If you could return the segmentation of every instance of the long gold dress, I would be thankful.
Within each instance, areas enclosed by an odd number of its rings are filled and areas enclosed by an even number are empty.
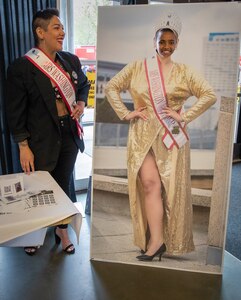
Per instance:
[[[165,131],[163,127],[158,120],[153,109],[150,99],[143,60],[130,63],[126,66],[108,82],[105,91],[108,100],[118,116],[121,120],[129,113],[120,96],[120,92],[126,90],[130,92],[134,105],[135,110],[146,105],[145,113],[148,117],[147,122],[139,118],[130,121],[127,150],[128,182],[129,192],[130,208],[133,225],[134,239],[134,244],[142,249],[145,249],[148,241],[147,234],[147,221],[144,206],[144,194],[138,172],[148,151],[152,151],[157,164],[162,184],[162,193],[164,209],[164,238],[167,248],[167,253],[175,255],[193,251],[194,247],[192,231],[192,211],[191,190],[190,167],[190,145],[188,141],[182,148],[178,149],[174,146],[172,150],[168,150],[162,142],[162,137]],[[210,85],[199,75],[184,64],[179,64],[174,62],[172,69],[165,81],[166,94],[169,107],[177,111],[181,109],[185,101],[192,95],[196,96],[198,100],[190,109],[181,115],[186,124],[193,120],[209,108],[216,101],[216,97]]]

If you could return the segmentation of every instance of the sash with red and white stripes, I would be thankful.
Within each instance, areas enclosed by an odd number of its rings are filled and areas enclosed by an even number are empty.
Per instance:
[[[41,50],[38,48],[33,48],[25,54],[28,60],[32,63],[48,77],[52,81],[53,81],[58,88],[64,102],[70,114],[72,113],[72,109],[74,108],[74,104],[76,104],[75,91],[74,87],[70,79],[58,64],[57,64],[51,59]],[[77,120],[75,120],[79,135],[82,139],[83,132],[82,128]]]
[[[145,59],[144,64],[145,64],[145,68],[151,102],[155,113],[158,119],[165,129],[165,133],[162,138],[163,142],[168,149],[172,149],[175,144],[179,148],[183,146],[187,142],[188,138],[183,126],[171,117],[166,115],[162,110],[167,107],[166,94],[163,77],[161,69],[161,63],[157,56]]]

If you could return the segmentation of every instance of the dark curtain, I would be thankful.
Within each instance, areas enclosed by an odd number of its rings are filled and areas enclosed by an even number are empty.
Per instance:
[[[37,11],[49,7],[56,7],[56,0],[1,0],[0,3],[0,132],[0,175],[19,172],[21,171],[19,162],[17,145],[12,142],[7,124],[5,112],[5,105],[6,93],[5,89],[6,83],[6,71],[9,64],[16,58],[24,55],[34,44],[31,28],[32,17]]]

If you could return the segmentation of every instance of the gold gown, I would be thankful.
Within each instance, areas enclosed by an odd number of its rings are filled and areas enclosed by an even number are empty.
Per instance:
[[[128,64],[116,75],[108,82],[105,90],[107,98],[112,107],[121,120],[129,113],[120,96],[120,92],[126,90],[130,92],[134,105],[135,110],[146,105],[145,113],[148,117],[147,122],[139,118],[130,121],[127,150],[128,182],[129,191],[130,209],[133,224],[134,240],[134,244],[142,249],[145,249],[148,241],[147,234],[147,221],[144,206],[144,194],[138,172],[148,151],[152,151],[158,168],[162,184],[162,193],[164,209],[164,238],[167,248],[167,253],[175,255],[193,251],[194,247],[192,231],[192,212],[191,189],[190,166],[190,145],[188,141],[182,148],[178,149],[174,146],[172,150],[168,150],[162,142],[162,137],[165,131],[163,127],[158,120],[151,104],[143,61],[137,61]],[[181,115],[186,124],[193,120],[209,108],[216,101],[216,97],[210,85],[199,75],[190,68],[183,64],[173,63],[172,69],[165,81],[165,87],[167,96],[168,106],[177,111],[181,109],[185,101],[192,95],[196,96],[198,100],[190,109]]]

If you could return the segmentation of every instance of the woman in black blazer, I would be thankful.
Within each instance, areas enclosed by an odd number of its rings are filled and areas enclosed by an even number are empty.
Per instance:
[[[36,47],[32,49],[24,56],[14,61],[8,68],[7,85],[7,98],[6,105],[9,127],[15,142],[19,144],[20,160],[23,171],[29,175],[31,171],[38,170],[49,171],[53,177],[70,198],[70,182],[78,151],[84,152],[84,144],[80,127],[78,121],[83,112],[87,99],[90,85],[82,70],[78,57],[70,53],[62,51],[62,47],[65,34],[59,16],[58,9],[47,9],[39,12],[34,16],[32,24]],[[55,238],[57,243],[62,242],[62,248],[66,253],[73,254],[75,249],[68,236],[67,225],[60,225],[55,230]],[[40,55],[46,55],[52,65],[48,69],[35,63]],[[26,254],[33,255],[36,251],[36,247],[25,247]],[[52,66],[57,70],[51,75]]]

